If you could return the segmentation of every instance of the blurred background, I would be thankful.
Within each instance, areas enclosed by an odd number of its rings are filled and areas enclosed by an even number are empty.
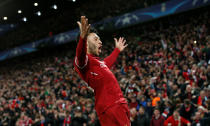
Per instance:
[[[185,121],[190,122],[192,126],[209,126],[210,122],[210,33],[210,0],[102,0],[0,0],[0,126],[100,126],[94,107],[94,95],[93,90],[74,72],[73,63],[77,43],[76,38],[79,33],[77,26],[76,21],[80,20],[80,16],[84,15],[89,19],[89,23],[98,30],[100,36],[103,43],[101,59],[109,55],[115,47],[113,38],[123,36],[126,38],[129,45],[124,52],[119,55],[117,62],[112,69],[128,102],[131,116],[130,118],[132,126],[169,126],[168,122],[172,117],[176,119],[177,111],[179,116],[186,120],[179,122],[181,126],[185,126]],[[172,126],[178,126],[178,124],[172,124]]]

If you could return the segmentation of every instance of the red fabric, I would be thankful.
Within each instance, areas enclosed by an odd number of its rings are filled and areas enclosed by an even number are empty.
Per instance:
[[[202,105],[202,101],[201,96],[199,96],[197,102],[198,105]]]
[[[99,118],[101,126],[131,126],[130,121],[130,115],[129,111],[128,106],[127,104],[115,104],[115,105],[107,109],[107,111],[106,111],[99,116]]]
[[[76,55],[79,67],[80,66],[84,66],[85,64],[86,59],[87,47],[87,41],[82,39],[80,36],[80,39],[76,49]]]
[[[53,34],[50,30],[49,35],[50,37],[54,35]]]
[[[22,100],[24,100],[24,97],[19,97],[18,99],[21,101]]]
[[[183,72],[183,76],[185,79],[186,80],[191,80],[189,78],[189,74],[187,72]]]
[[[29,121],[29,124],[32,124],[33,122],[31,118]]]
[[[66,124],[70,124],[71,122],[71,116],[69,116],[69,117],[64,119],[63,126],[66,126]]]
[[[44,102],[43,100],[41,103],[41,107],[46,107],[45,103]]]
[[[74,66],[76,71],[83,80],[87,82],[90,87],[94,89],[95,101],[95,108],[98,115],[102,113],[110,106],[117,103],[127,103],[124,97],[120,87],[114,75],[110,70],[111,66],[113,65],[116,60],[118,55],[119,55],[120,51],[119,49],[115,48],[111,55],[105,58],[104,61],[100,61],[99,58],[89,54],[86,54],[86,45],[86,40],[83,40],[80,38],[76,51],[76,55],[74,63]],[[85,46],[85,47],[81,47],[81,46]]]
[[[164,126],[168,126],[168,124],[171,124],[171,126],[178,126],[179,122],[179,121],[174,119],[173,116],[170,116],[166,121],[165,119]],[[191,123],[189,121],[182,117],[180,117],[181,119],[181,126],[188,125],[186,124]]]
[[[161,116],[157,119],[156,120],[154,116],[153,116],[150,122],[150,126],[163,126],[164,122],[164,120],[165,120],[163,116],[159,115]]]
[[[67,95],[66,91],[62,90],[62,95],[63,97],[67,97]]]
[[[136,102],[133,103],[132,101],[130,104],[129,102],[129,108],[136,108],[138,105],[138,103]]]

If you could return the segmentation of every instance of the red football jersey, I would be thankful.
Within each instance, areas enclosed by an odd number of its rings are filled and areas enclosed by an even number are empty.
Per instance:
[[[75,69],[79,75],[90,87],[94,89],[95,101],[95,108],[98,115],[99,115],[105,111],[108,107],[117,103],[127,103],[123,95],[117,80],[114,75],[110,70],[111,66],[113,65],[116,60],[118,55],[119,55],[120,51],[119,49],[115,48],[111,55],[107,57],[102,61],[99,60],[99,58],[93,55],[85,53],[87,52],[86,42],[87,41],[80,38],[80,40],[77,46],[76,55],[74,62]]]

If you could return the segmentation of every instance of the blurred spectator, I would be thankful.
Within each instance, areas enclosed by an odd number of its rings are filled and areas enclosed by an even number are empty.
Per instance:
[[[75,111],[74,115],[71,121],[71,126],[86,126],[87,124],[87,120],[83,117],[81,108],[79,107],[77,107]]]
[[[152,117],[150,124],[150,126],[163,126],[165,118],[164,120],[164,117],[160,114],[160,110],[157,108],[155,109],[154,110],[154,115]]]
[[[137,113],[136,108],[131,108],[130,111],[130,117],[131,125],[133,126],[137,125],[137,119],[136,121],[137,115]]]
[[[138,126],[149,126],[150,123],[149,120],[148,116],[145,112],[145,108],[144,107],[140,107],[139,112],[137,116],[137,117],[136,121],[137,119],[136,124]]]
[[[192,105],[189,99],[185,99],[184,102],[184,106],[183,104],[180,110],[180,115],[184,118],[190,121],[191,121],[191,116],[194,115],[195,111],[195,108],[193,104]]]
[[[166,121],[165,119],[164,126],[184,126],[185,125],[190,126],[191,125],[189,121],[179,115],[179,110],[175,110],[172,116],[170,116]]]

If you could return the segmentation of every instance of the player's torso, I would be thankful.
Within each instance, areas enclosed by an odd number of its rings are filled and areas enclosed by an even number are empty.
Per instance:
[[[107,108],[115,103],[119,102],[122,103],[126,103],[117,80],[114,75],[107,66],[105,62],[101,61],[96,57],[88,56],[88,61],[87,66],[82,70],[84,71],[79,72],[79,75],[87,82],[90,87],[94,89],[95,99],[95,104],[96,110],[98,114],[106,110],[106,108]]]
[[[89,60],[87,68],[86,77],[88,84],[95,89],[99,86],[102,88],[102,87],[107,85],[108,86],[110,82],[111,83],[116,83],[117,85],[117,81],[114,75],[107,66],[104,61],[100,61],[98,58],[94,57],[89,57]],[[105,83],[106,85],[104,85]]]

